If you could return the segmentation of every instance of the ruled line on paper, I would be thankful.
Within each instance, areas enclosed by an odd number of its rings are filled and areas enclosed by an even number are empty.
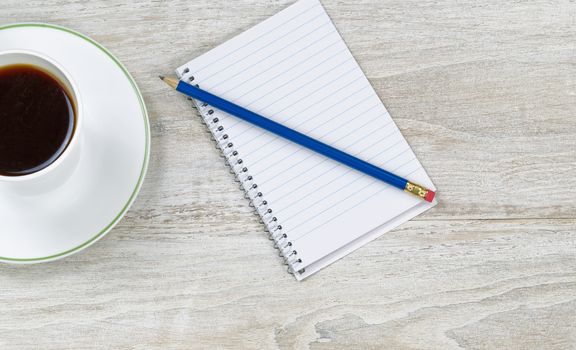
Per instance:
[[[295,68],[299,67],[302,61],[297,61],[297,62],[285,70],[282,71],[276,75],[271,77],[266,81],[255,87],[243,93],[236,98],[235,99],[236,102],[240,100],[245,96],[255,91],[255,90],[263,88],[266,84],[275,80],[280,76],[285,75],[289,73]],[[314,66],[296,76],[292,77],[292,79],[296,79],[304,75],[309,73],[321,65],[334,58],[339,57],[338,53],[339,54],[348,49],[344,47],[343,49],[325,59]],[[231,91],[241,86],[247,82],[264,74],[266,72],[259,72],[259,73],[229,89],[221,93],[225,95]],[[338,44],[342,44],[341,41],[335,41],[326,47],[322,47],[318,52],[314,52],[308,59],[321,51],[324,51]],[[290,59],[290,56],[285,59],[286,60]]]
[[[289,165],[284,170],[285,172],[289,168],[294,168],[301,164],[305,163],[308,160],[313,157],[319,157],[316,153],[309,151],[307,155],[297,162]],[[375,140],[373,143],[368,146],[366,146],[363,150],[358,156],[360,156],[367,151],[369,151],[374,146],[379,144],[383,141],[397,132],[395,129],[393,132],[386,136],[380,139]],[[302,170],[301,174],[303,175],[309,171],[319,166],[330,159],[323,156],[321,162],[316,162],[310,167]],[[347,147],[343,148],[342,147],[342,151],[349,151],[353,144],[361,139],[358,138],[350,143],[353,143]],[[349,132],[339,139],[334,142],[340,141],[345,138],[354,134],[353,132]],[[306,150],[304,148],[300,148],[289,155],[291,156]],[[381,130],[373,130],[372,132],[366,133],[366,137],[370,136],[376,132]],[[269,190],[269,194],[270,193],[280,188],[282,186],[274,187]],[[285,157],[283,161],[276,161],[276,163],[284,162],[289,157]],[[296,176],[289,181],[295,180],[300,176]],[[286,182],[284,185],[288,184],[290,182]],[[361,128],[358,128],[353,131],[355,131]],[[362,127],[366,125],[363,123]],[[322,176],[323,174],[318,175]]]
[[[269,157],[291,144],[290,142],[283,142],[280,147],[270,151],[259,158],[253,161],[257,163],[265,158]],[[371,122],[372,122],[383,115],[378,115],[367,122],[353,129],[346,134],[337,139],[333,141],[335,143],[345,138],[356,131],[362,128]],[[282,158],[277,161],[281,162],[286,160],[290,157],[298,153],[304,148],[299,148],[283,158]],[[357,117],[364,114],[377,107],[378,105],[376,104],[365,111],[361,111],[354,115],[353,118]],[[344,126],[342,124],[337,127],[327,131],[319,136],[321,138],[327,135],[332,132],[336,131],[340,128]],[[278,140],[284,140],[279,137],[273,137],[275,138],[260,146],[262,147],[266,147]],[[309,133],[318,129],[324,125],[321,124],[313,128],[302,132]],[[332,118],[332,121],[343,115],[348,111],[345,110],[340,113]],[[305,120],[295,127],[299,127],[308,122],[313,118]],[[366,99],[370,98],[372,96],[368,96]]]
[[[359,205],[361,201],[365,200],[369,199],[385,191],[391,191],[398,190],[390,186],[391,187],[385,187],[381,189],[377,192],[367,197],[362,198],[360,202],[359,202],[352,206],[348,207],[344,210],[339,212],[325,221],[321,224],[309,230],[302,235],[291,241],[295,242],[304,237],[312,233],[321,227],[325,225],[336,217],[337,217],[343,214],[347,211],[355,208]],[[408,176],[417,171],[422,169],[418,168],[403,176]],[[363,189],[370,187],[376,180],[370,183],[362,188]],[[403,165],[406,165],[415,159],[413,159],[408,162]],[[354,194],[344,199],[345,200],[354,195]],[[325,210],[326,211],[332,208],[332,207]],[[301,224],[297,226],[301,226]],[[318,213],[321,214],[323,213]]]
[[[278,121],[282,123],[286,123],[298,117],[301,113],[292,113],[292,116],[289,116],[289,114],[284,112],[288,109],[296,105],[300,105],[301,101],[308,99],[313,96],[319,91],[329,86],[333,83],[339,79],[335,78],[322,86],[319,87],[311,93],[300,98],[296,100],[290,102],[280,110],[271,114],[272,117],[280,115],[285,115],[289,117]],[[237,136],[240,137],[245,133],[251,131],[255,131],[254,137],[257,137],[265,133],[265,132],[256,127],[257,126],[247,125],[246,129],[238,134]],[[345,90],[348,86],[343,84],[337,89],[331,91],[331,94],[335,94],[341,90]],[[356,66],[339,77],[340,79],[344,76],[348,75],[354,71],[359,71]],[[347,84],[351,84],[361,79],[360,77],[356,77],[356,78]],[[311,100],[310,105],[317,105],[317,100]],[[306,105],[303,105],[302,112],[306,109]],[[263,109],[258,112],[261,113],[265,110]],[[273,105],[268,105],[267,108],[271,107]],[[365,88],[363,88],[357,91],[359,92]]]
[[[323,177],[331,172],[335,169],[341,168],[340,164],[336,164],[329,169],[317,175],[304,184],[299,185],[299,187],[303,187],[316,180]],[[404,140],[400,139],[390,147],[386,148],[375,155],[369,158],[368,161],[373,161],[379,156],[398,145]],[[312,170],[322,164],[329,161],[326,157],[321,163],[317,163],[313,168],[309,168],[302,172],[302,175]],[[339,175],[336,179],[339,179],[352,172],[352,169],[347,168],[349,170]],[[366,148],[367,150],[373,147],[377,144],[381,143],[382,139],[379,139]],[[395,130],[388,135],[389,137],[397,133],[399,131]],[[290,178],[290,182],[296,180],[301,176]],[[317,189],[322,188],[330,184],[326,183]],[[271,192],[280,188],[279,186],[269,191]],[[288,204],[287,207],[291,207]]]
[[[299,37],[285,45],[279,49],[273,52],[257,61],[250,62],[250,65],[247,67],[243,67],[243,70],[246,70],[264,62],[264,61],[268,60],[278,53],[282,52],[292,45],[298,43],[303,39],[317,32],[321,29],[325,27],[329,27],[330,22],[324,22],[321,26],[315,27],[305,34]],[[233,75],[227,76],[223,79],[218,82],[219,83],[208,84],[208,81],[212,79],[218,75],[213,75],[208,77],[204,82],[210,88],[214,88],[231,78],[235,77],[243,71],[240,71]],[[230,68],[233,67],[242,61],[243,60],[236,61],[232,64],[221,68],[217,73],[222,74]],[[324,38],[335,32],[335,29],[333,29],[320,38],[320,39]],[[244,58],[251,58],[251,56],[249,55]]]
[[[278,23],[272,28],[262,33],[261,35],[257,36],[242,46],[237,47],[236,49],[231,51],[227,53],[229,55],[243,48],[248,47],[252,43],[260,39],[264,36],[271,34],[277,29],[282,28],[287,24],[293,20],[299,18],[303,14],[308,12],[311,10],[321,5],[317,3],[310,7],[295,15],[288,20],[283,22]],[[200,72],[204,70],[204,69],[217,63],[222,59],[226,57],[224,54],[217,59],[202,67],[197,68],[194,72]]]
[[[284,218],[284,220],[288,220],[309,209],[315,205],[321,202],[325,201],[326,198],[336,195],[339,192],[349,187],[358,181],[365,178],[362,176],[358,176],[356,179],[350,182],[345,185],[340,187],[336,190],[328,195],[311,204],[303,209],[292,215]],[[389,163],[394,159],[409,151],[411,148],[407,148],[402,151],[396,156],[382,163],[379,167],[382,167]],[[341,178],[355,170],[348,168],[345,172],[336,179],[335,180]],[[395,168],[391,170],[394,171],[399,168]],[[326,184],[329,185],[331,182]]]

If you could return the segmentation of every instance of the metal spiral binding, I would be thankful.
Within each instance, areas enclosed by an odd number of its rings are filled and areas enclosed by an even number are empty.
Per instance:
[[[221,157],[225,159],[231,173],[235,175],[237,182],[241,185],[239,186],[245,193],[245,197],[250,201],[250,205],[259,216],[269,233],[269,239],[273,241],[275,248],[279,250],[279,256],[283,258],[284,262],[288,267],[288,272],[301,274],[305,272],[305,268],[298,268],[302,265],[302,261],[298,256],[298,252],[293,247],[288,235],[283,229],[274,215],[272,209],[264,197],[263,193],[259,191],[258,186],[250,174],[239,153],[230,139],[214,110],[207,104],[190,98],[201,116],[208,129],[212,139],[216,142],[216,147],[221,153]],[[182,72],[181,78],[189,83],[194,81],[194,76],[190,74],[190,70],[186,67]]]

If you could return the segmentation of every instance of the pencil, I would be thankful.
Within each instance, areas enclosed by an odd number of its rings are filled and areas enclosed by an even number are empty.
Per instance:
[[[435,192],[376,166],[337,149],[253,112],[199,88],[189,84],[174,77],[161,76],[159,77],[172,88],[186,95],[201,101],[270,132],[318,153],[331,159],[384,182],[406,192],[410,193],[425,201],[432,202],[435,196]]]

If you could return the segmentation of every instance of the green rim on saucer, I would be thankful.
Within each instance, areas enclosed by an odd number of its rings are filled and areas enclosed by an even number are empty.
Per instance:
[[[138,181],[131,195],[122,209],[110,223],[84,243],[71,249],[50,256],[31,258],[12,258],[0,256],[0,261],[9,262],[39,262],[53,260],[75,253],[90,245],[110,231],[120,220],[124,215],[135,199],[142,185],[147,169],[149,161],[150,140],[149,121],[147,111],[141,94],[132,76],[113,54],[97,42],[86,36],[70,29],[55,25],[39,23],[18,23],[2,26],[0,26],[0,31],[13,28],[22,27],[33,27],[48,28],[65,32],[78,37],[88,42],[96,47],[106,54],[124,73],[136,93],[144,120],[145,132],[145,152],[141,170]]]

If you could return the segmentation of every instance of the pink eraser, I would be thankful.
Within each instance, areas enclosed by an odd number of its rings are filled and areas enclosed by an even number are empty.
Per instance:
[[[425,200],[429,202],[432,202],[435,196],[435,192],[430,190],[429,189],[425,197]]]

